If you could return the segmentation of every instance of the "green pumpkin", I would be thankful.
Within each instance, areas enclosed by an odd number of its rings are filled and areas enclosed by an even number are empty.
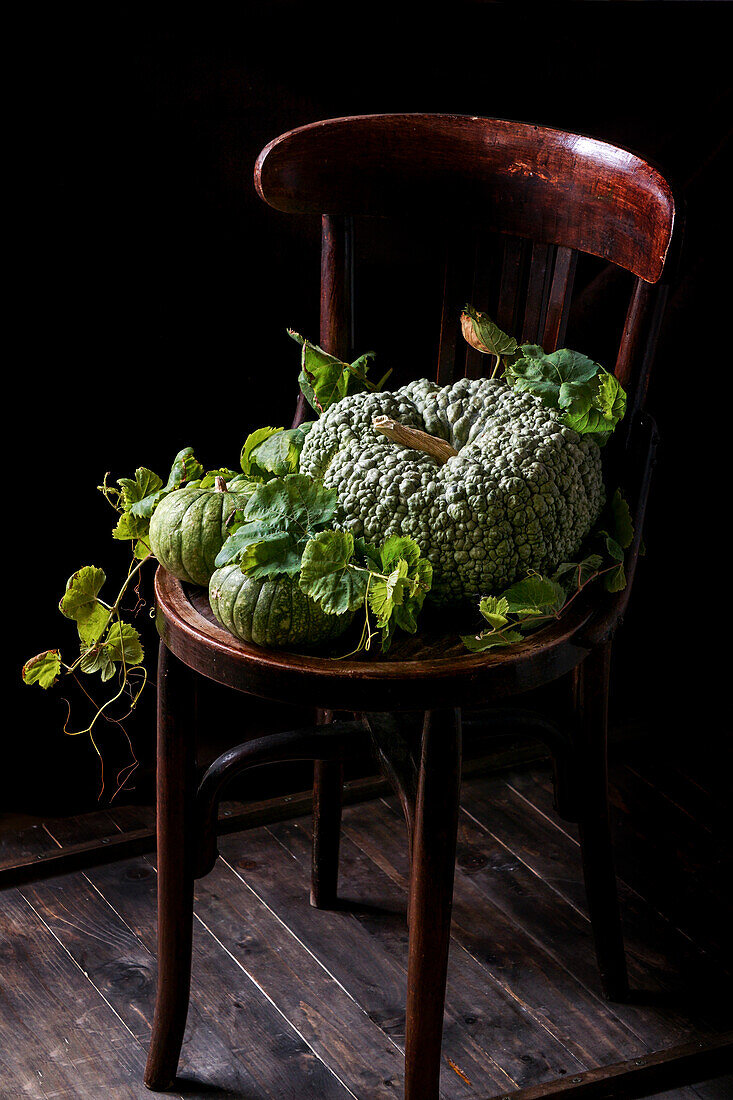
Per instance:
[[[336,638],[347,629],[353,618],[351,611],[340,615],[329,615],[299,589],[297,577],[283,575],[261,579],[253,579],[244,575],[237,564],[223,566],[212,574],[209,587],[209,598],[212,611],[219,622],[234,635],[246,642],[264,646],[281,648],[290,647],[314,648]]]
[[[238,491],[230,492],[223,488],[223,479],[217,477],[217,486],[211,488],[191,487],[179,489],[163,499],[153,513],[149,533],[151,547],[156,558],[167,571],[180,580],[202,586],[207,586],[215,567],[215,559],[229,533],[227,524],[234,510],[245,508],[251,492]]]

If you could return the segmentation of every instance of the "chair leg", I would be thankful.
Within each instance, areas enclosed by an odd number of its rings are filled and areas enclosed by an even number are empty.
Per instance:
[[[195,675],[173,656],[161,641],[159,652],[158,681],[157,808],[158,924],[158,970],[157,993],[152,1032],[144,1080],[148,1088],[157,1091],[170,1087],[175,1081],[188,1010],[191,966],[193,918],[193,840],[192,813],[195,788]]]
[[[312,868],[310,901],[313,906],[322,909],[334,908],[337,900],[337,894],[343,779],[343,764],[339,761],[317,760],[314,763]],[[333,712],[324,710],[318,710],[318,725],[327,725],[333,722]]]
[[[580,771],[583,788],[581,793],[579,829],[582,861],[590,918],[603,993],[610,1000],[621,1001],[628,997],[628,981],[613,855],[608,802],[607,737],[608,727],[608,700],[611,654],[611,641],[593,650],[580,667],[577,679],[576,707],[579,719],[580,745],[584,766]]]
[[[459,806],[461,767],[461,720],[459,710],[426,712],[423,729],[415,814],[409,900],[409,944],[405,1070],[405,1100],[438,1100],[441,1051]]]

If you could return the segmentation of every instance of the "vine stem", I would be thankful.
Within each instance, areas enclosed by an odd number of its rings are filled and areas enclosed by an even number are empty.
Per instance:
[[[514,622],[508,622],[503,626],[488,632],[485,637],[499,637],[510,630],[529,625],[535,625],[543,620],[559,620],[571,604],[590,583],[616,568],[621,563],[617,562],[603,569],[595,571],[583,584],[578,583],[576,590],[555,613],[549,613],[533,615]],[[578,570],[578,581],[580,577],[580,564]]]

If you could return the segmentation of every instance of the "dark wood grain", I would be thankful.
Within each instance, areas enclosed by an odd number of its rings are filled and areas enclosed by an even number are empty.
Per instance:
[[[408,957],[406,914],[409,871],[396,889],[376,862],[364,853],[345,835],[342,842],[342,899],[338,911],[316,912],[308,904],[306,889],[310,855],[310,838],[307,820],[273,825],[269,830],[278,842],[276,850],[259,835],[247,841],[227,838],[225,856],[258,895],[278,912],[287,904],[288,926],[362,1006],[370,1019],[379,1023],[399,1047],[404,1050],[406,1020],[405,1003]],[[466,1097],[540,1079],[549,1079],[583,1064],[568,1052],[561,1042],[543,1030],[539,1038],[517,999],[490,979],[471,954],[452,941],[443,1042],[443,1089],[447,1097]],[[396,846],[406,857],[399,821],[393,817],[390,849]],[[472,1081],[470,1090],[450,1066],[449,1059]],[[370,814],[361,821],[368,832]]]
[[[527,690],[565,675],[589,652],[575,640],[581,627],[591,622],[595,608],[578,599],[566,616],[506,651],[487,656],[467,653],[454,630],[427,629],[416,636],[402,635],[384,659],[371,655],[365,659],[339,659],[267,649],[238,641],[215,621],[203,589],[187,588],[159,567],[155,581],[159,629],[166,644],[184,663],[225,685],[270,699],[298,698],[302,704],[336,710],[411,710],[440,705],[453,696],[467,706],[478,705]]]
[[[640,1062],[661,1069],[643,1080],[646,1088],[669,1087],[668,1100],[724,1100],[726,1079],[688,1088],[682,1084],[720,1069],[712,1061],[691,1061],[676,1045],[694,1043],[694,1051],[721,1049],[731,1025],[727,978],[708,957],[706,985],[699,979],[706,955],[654,914],[648,903],[620,880],[636,1000],[612,1005],[600,998],[578,853],[577,827],[553,818],[550,768],[536,764],[531,768],[466,779],[462,790],[440,1086],[444,1100],[508,1096],[518,1088],[536,1097],[564,1097],[581,1085],[599,1096],[641,1093]],[[310,816],[260,827],[222,840],[224,860],[197,888],[191,1006],[183,1046],[182,1069],[173,1097],[243,1096],[267,1100],[400,1095],[409,937],[405,921],[410,865],[397,799],[345,808],[338,908],[315,911],[308,902],[312,833]],[[141,1058],[153,1011],[155,963],[155,873],[153,860],[135,859],[45,881],[3,894],[4,930],[0,1000],[8,989],[25,999],[0,1011],[2,1093],[60,1100],[110,1095],[136,1100],[146,1094],[124,1051],[92,1049],[116,1035]],[[61,847],[108,835],[112,817],[135,828],[150,820],[146,808],[124,807],[54,823],[52,838]],[[645,830],[657,816],[660,837],[670,831],[681,852],[686,829],[692,846],[709,833],[685,813],[686,784],[677,781],[674,802],[653,788]],[[626,813],[647,812],[648,784],[617,759],[612,765],[612,791],[620,772]],[[621,876],[637,848],[640,869],[646,859],[638,844],[622,849]],[[17,921],[13,897],[22,901],[31,923]],[[83,1064],[77,1058],[86,1029],[93,1031]],[[667,756],[668,771],[682,769],[683,758]],[[68,1024],[71,1047],[61,1045]]]
[[[572,291],[578,256],[575,250],[560,246],[557,250],[551,285],[549,289],[547,308],[543,333],[538,341],[546,351],[550,352],[561,346],[564,342],[568,321]]]
[[[146,1094],[141,1082],[145,1051],[102,994],[56,938],[38,910],[17,891],[4,891],[0,908],[0,949],[2,953],[2,982],[0,988],[0,1048],[12,1066],[12,1078],[0,1082],[5,1096],[58,1097],[91,1100],[99,1096],[99,1083],[105,1079],[133,1083],[127,1095],[141,1097]],[[10,1082],[14,1078],[19,1091],[13,1093]]]
[[[230,952],[235,942],[254,943],[249,923],[258,924],[257,904],[246,891],[245,909],[225,946],[203,926],[200,914],[196,919],[193,953],[194,984],[183,1046],[181,1086],[188,1096],[250,1096],[259,1100],[297,1100],[304,1095],[344,1100],[348,1093],[279,1009],[274,1006]],[[85,968],[94,983],[136,1036],[145,1041],[150,1033],[154,1005],[156,932],[155,911],[156,876],[153,860],[136,859],[89,870],[82,880],[72,875],[25,889],[70,954]],[[84,821],[76,825],[71,835],[94,836],[94,822]],[[268,913],[267,939],[276,951],[277,937],[271,934],[278,921]]]
[[[628,999],[628,981],[614,864],[608,805],[607,743],[608,737],[608,710],[612,644],[608,642],[595,648],[575,673],[577,684],[578,747],[581,775],[579,782],[582,792],[579,819],[579,834],[581,854],[591,924],[604,994],[611,1000]]]
[[[535,344],[540,342],[540,337],[544,329],[554,258],[554,249],[551,245],[536,243],[532,247],[522,334],[522,342]]]
[[[338,891],[338,871],[344,770],[342,761],[316,760],[314,764],[313,803],[313,832],[311,890],[311,904],[318,908],[332,907],[336,902]],[[318,721],[323,724],[333,723],[333,711],[318,711]]]
[[[442,295],[436,378],[440,385],[450,385],[460,373],[460,365],[465,355],[465,345],[460,338],[460,313],[466,302],[473,275],[473,251],[461,226],[449,229],[444,249]]]
[[[458,709],[449,711],[428,711],[425,715],[418,775],[411,862],[410,889],[408,907],[409,945],[405,1056],[405,1100],[438,1100],[444,1004],[447,973],[461,771],[461,718]]]
[[[193,809],[195,785],[195,719],[196,701],[194,676],[161,643],[158,661],[158,769],[157,792],[158,924],[158,986],[151,1041],[145,1075],[147,1088],[162,1090],[169,1087],[175,1078],[188,1010],[193,926],[193,884],[194,862]]]
[[[718,1040],[706,1044],[694,1043],[673,1050],[654,1052],[646,1057],[587,1072],[574,1077],[569,1081],[536,1086],[518,1091],[514,1100],[563,1100],[567,1097],[579,1097],[583,1100],[614,1100],[621,1095],[629,1100],[656,1095],[669,1086],[691,1083],[710,1073],[726,1073],[733,1063],[733,1032]],[[678,1098],[686,1090],[676,1090],[673,1096]]]
[[[560,244],[603,257],[653,282],[660,278],[676,213],[669,185],[654,168],[634,154],[589,137],[512,121],[456,115],[390,114],[319,121],[288,132],[268,144],[258,158],[254,181],[262,198],[277,209],[292,213],[439,216],[456,210],[470,211],[475,220],[496,231],[524,236],[546,244]]]
[[[521,323],[521,295],[527,258],[530,248],[529,241],[514,237],[510,237],[505,240],[499,295],[496,314],[498,327],[511,334],[517,333]]]
[[[491,796],[474,786],[467,790],[464,805],[481,829],[491,834],[511,856],[515,871],[528,886],[534,875],[549,889],[513,890],[508,885],[501,893],[502,905],[542,942],[547,942],[559,959],[572,959],[572,967],[589,988],[597,987],[596,968],[588,949],[591,944],[586,895],[579,860],[578,828],[556,819],[552,811],[551,781],[546,776],[542,809],[534,808],[535,790],[525,792],[521,773],[510,773],[505,790],[493,790]],[[638,1001],[646,997],[662,1015],[662,1033],[682,1041],[694,1030],[711,1037],[730,1025],[731,1013],[726,1004],[720,965],[679,931],[622,880],[619,885],[630,979]],[[476,876],[485,888],[496,890],[496,884],[481,873]],[[558,909],[552,900],[553,892],[569,904]],[[624,1014],[634,1011],[633,1003],[623,1007]]]

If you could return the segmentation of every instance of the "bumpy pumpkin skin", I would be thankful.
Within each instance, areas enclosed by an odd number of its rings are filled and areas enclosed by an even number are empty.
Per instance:
[[[332,404],[307,435],[301,455],[300,471],[337,490],[339,506],[335,524],[377,545],[394,534],[412,537],[433,567],[433,585],[428,597],[436,604],[448,604],[502,590],[531,570],[551,574],[562,561],[572,561],[599,515],[605,499],[600,449],[594,438],[571,431],[532,394],[515,392],[502,379],[462,379],[447,388],[421,378],[394,392],[357,393]],[[374,429],[372,420],[382,414],[449,442],[458,453],[441,465],[430,455],[389,440]]]
[[[151,547],[155,556],[167,571],[180,580],[206,587],[215,568],[215,559],[228,535],[227,521],[235,508],[244,509],[249,495],[194,487],[180,489],[163,499],[153,513],[149,534]]]
[[[237,564],[222,567],[213,573],[209,586],[209,598],[212,611],[221,625],[243,641],[271,648],[316,648],[336,638],[346,630],[353,619],[353,613],[338,615],[328,615],[309,597],[299,589],[297,579],[283,576],[255,580],[244,575]]]

